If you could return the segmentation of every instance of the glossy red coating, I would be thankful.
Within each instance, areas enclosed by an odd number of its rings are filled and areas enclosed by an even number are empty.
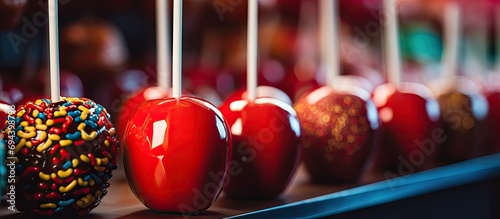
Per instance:
[[[383,84],[375,89],[373,96],[374,101],[377,106],[381,120],[382,139],[380,150],[377,157],[376,166],[379,170],[389,170],[398,175],[403,175],[432,167],[435,163],[442,144],[447,138],[442,127],[440,116],[440,108],[438,103],[429,89],[423,85],[417,83],[405,82],[401,82],[399,87],[390,83]]]
[[[256,90],[257,92],[257,97],[264,97],[273,98],[281,101],[289,105],[292,105],[292,101],[288,95],[284,92],[274,87],[268,86],[258,86]],[[239,100],[247,99],[247,95],[246,88],[242,88],[237,90],[226,98],[225,102],[222,105],[228,106],[230,105],[225,103],[229,103]]]
[[[168,212],[178,212],[182,213],[203,211],[210,207],[220,193],[230,165],[231,157],[231,137],[225,121],[218,109],[205,100],[189,97],[149,100],[141,103],[131,117],[127,125],[123,143],[124,166],[131,189],[139,200],[147,207],[155,211]]]
[[[295,103],[294,107],[297,111],[301,124],[303,132],[303,158],[305,166],[313,181],[325,183],[336,183],[356,180],[361,176],[369,163],[371,153],[378,143],[379,137],[379,120],[375,106],[371,100],[368,92],[359,88],[348,86],[342,89],[333,89],[328,86],[324,86],[304,95]]]
[[[487,153],[500,153],[500,135],[497,134],[500,133],[500,90],[490,91],[490,92],[486,93],[487,98],[489,107],[487,119],[488,123],[488,138],[487,143],[489,147]]]
[[[272,98],[259,97],[253,101],[243,100],[237,100],[229,102],[225,102],[220,108],[222,113],[227,120],[233,137],[233,157],[231,169],[228,179],[228,184],[224,190],[226,195],[234,198],[253,199],[265,199],[274,198],[282,194],[288,185],[294,173],[299,162],[300,146],[300,135],[301,137],[300,125],[293,108],[289,105],[276,99]]]

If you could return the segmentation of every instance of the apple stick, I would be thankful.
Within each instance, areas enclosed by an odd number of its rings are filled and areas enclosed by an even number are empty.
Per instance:
[[[175,98],[180,98],[182,91],[182,0],[174,0],[173,5],[173,41],[172,64],[172,96]]]
[[[156,36],[157,46],[157,85],[167,90],[170,86],[169,67],[170,62],[170,58],[168,54],[169,50],[167,24],[168,26],[168,7],[167,0],[156,0],[156,26],[157,32]]]
[[[443,56],[442,76],[447,77],[452,77],[457,75],[458,49],[459,45],[460,23],[460,13],[458,4],[455,2],[450,2],[445,6],[444,17],[444,24],[443,22],[444,30],[444,47]]]
[[[396,6],[396,0],[383,0],[383,6],[385,25],[385,42],[386,62],[387,80],[394,84],[399,85],[401,78],[401,73],[402,73],[399,47],[398,30],[398,24]]]
[[[258,0],[248,0],[248,13],[247,36],[247,99],[251,101],[255,99],[257,95],[257,69],[258,47],[257,43],[258,29]]]
[[[48,3],[49,30],[49,58],[50,78],[51,98],[54,102],[60,100],[60,86],[59,63],[59,55],[58,22],[58,0],[49,0]]]
[[[497,73],[500,73],[500,5],[498,5],[495,10],[495,32],[495,36],[496,54],[496,61],[495,66]]]
[[[332,87],[335,87],[335,84],[338,79],[336,79],[340,74],[340,62],[339,39],[338,22],[338,18],[337,7],[338,1],[334,0],[320,0],[319,4],[320,28],[320,44],[322,64],[326,71],[326,83]]]

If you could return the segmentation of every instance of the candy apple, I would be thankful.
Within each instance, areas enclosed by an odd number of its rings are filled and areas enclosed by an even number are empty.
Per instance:
[[[7,29],[15,27],[17,24],[23,13],[25,9],[28,2],[28,0],[19,0],[15,1],[11,0],[0,0],[0,30]]]
[[[305,166],[309,173],[313,181],[330,183],[334,182],[351,181],[358,179],[365,169],[372,151],[373,147],[377,145],[378,139],[379,120],[375,106],[371,100],[369,93],[364,90],[357,87],[347,85],[343,85],[335,88],[324,86],[309,93],[304,94],[296,103],[294,107],[297,111],[302,126],[303,134],[303,158]]]
[[[227,101],[219,108],[227,120],[233,137],[233,150],[232,171],[228,179],[227,186],[224,190],[226,195],[233,198],[266,199],[278,197],[287,187],[295,171],[299,161],[300,143],[301,130],[295,111],[289,104],[273,98],[259,97],[254,100],[239,99],[232,101]]]
[[[230,166],[231,156],[231,136],[225,120],[219,110],[208,102],[197,98],[187,97],[149,100],[140,104],[137,109],[131,116],[130,120],[127,124],[123,142],[123,154],[125,171],[131,188],[136,196],[144,205],[153,210],[164,212],[179,212],[183,213],[203,211],[211,206],[220,193]]]
[[[409,82],[400,82],[399,86],[389,83],[384,84],[376,88],[373,95],[373,99],[379,111],[379,116],[381,120],[382,139],[380,150],[377,157],[376,167],[382,170],[401,171],[416,171],[430,168],[434,165],[438,154],[440,150],[440,146],[446,138],[441,127],[440,112],[439,104],[429,89],[421,84]]]

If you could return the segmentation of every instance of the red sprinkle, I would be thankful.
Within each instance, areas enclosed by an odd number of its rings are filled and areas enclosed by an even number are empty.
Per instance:
[[[80,195],[85,194],[89,194],[90,192],[90,187],[86,187],[81,189],[75,190],[73,191],[73,195],[77,196]]]
[[[73,111],[77,109],[77,106],[75,105],[70,105],[66,107],[66,111]]]
[[[61,197],[61,195],[55,192],[52,192],[48,194],[47,193],[46,198],[53,199],[60,199]]]
[[[96,166],[97,165],[94,155],[91,153],[89,153],[88,156],[90,160],[92,166]]]
[[[24,147],[21,151],[22,154],[24,155],[28,155],[30,151],[29,150],[28,148]]]
[[[51,127],[49,130],[49,133],[52,134],[56,134],[58,135],[62,133],[62,130],[59,128],[55,127]]]
[[[74,119],[70,116],[66,116],[65,119],[65,121],[63,125],[62,126],[63,133],[64,132],[66,133],[69,126],[70,125],[72,124],[73,120]]]
[[[48,190],[49,189],[49,185],[46,183],[42,183],[44,182],[40,183],[39,182],[38,187],[42,190]]]
[[[60,146],[61,145],[57,144],[53,146],[50,150],[50,154],[53,155],[54,154],[59,150]]]
[[[72,143],[76,146],[80,146],[84,144],[86,142],[83,140],[77,140]]]
[[[74,176],[71,176],[65,179],[61,179],[58,177],[54,178],[53,181],[58,184],[65,184],[70,182],[74,180]]]
[[[37,193],[32,195],[34,196],[32,196],[33,200],[39,200],[43,198],[43,193],[41,192]]]
[[[85,175],[89,172],[78,168],[76,169],[74,169],[74,176],[75,176]]]
[[[30,116],[30,114],[26,113],[23,115],[23,118],[27,121],[28,121],[29,124],[33,124],[35,123],[35,119]]]
[[[51,188],[52,190],[56,190],[57,188],[57,184],[55,183],[53,183]]]
[[[23,170],[23,172],[20,176],[20,178],[24,178],[28,176],[29,174],[33,173],[37,173],[39,172],[39,168],[37,167],[28,167],[27,170],[26,168],[24,172]]]

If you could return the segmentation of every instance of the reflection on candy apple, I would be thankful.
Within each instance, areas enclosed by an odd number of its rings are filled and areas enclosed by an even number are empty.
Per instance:
[[[280,90],[276,88],[268,86],[258,86],[256,90],[257,92],[256,96],[259,97],[264,97],[273,98],[281,101],[289,105],[292,105],[292,101],[288,96],[287,94]],[[225,103],[230,103],[238,100],[242,100],[247,99],[247,92],[245,88],[243,88],[238,90],[231,95],[226,99]],[[224,106],[229,106],[229,104],[224,104]]]
[[[376,88],[373,95],[373,99],[379,111],[379,116],[381,120],[382,139],[380,150],[376,159],[376,167],[381,170],[389,170],[394,171],[409,163],[410,167],[404,166],[411,170],[421,170],[433,167],[441,147],[440,146],[446,139],[441,125],[439,104],[429,89],[423,85],[417,83],[407,82],[400,82],[399,86],[389,83],[384,84]]]
[[[438,96],[438,101],[440,106],[444,129],[447,139],[443,144],[442,152],[439,158],[444,162],[457,162],[484,155],[486,149],[487,125],[486,120],[488,112],[488,102],[482,93],[479,84],[465,77],[457,77],[450,79],[437,80],[430,87],[434,87]],[[437,85],[442,89],[436,89]]]
[[[3,133],[15,132],[15,156],[19,161],[16,165],[16,194],[15,205],[18,211],[32,213],[40,215],[72,217],[85,215],[100,204],[102,198],[106,195],[109,185],[108,181],[112,176],[112,172],[116,167],[116,152],[118,145],[114,128],[109,120],[110,116],[102,106],[86,98],[65,98],[54,103],[47,99],[38,100],[20,105],[15,113],[15,124],[6,126]]]
[[[487,99],[489,108],[487,118],[486,120],[488,124],[488,135],[487,140],[488,148],[486,152],[489,154],[496,153],[500,152],[500,135],[496,134],[500,132],[500,75],[496,72],[494,72],[489,74],[487,78],[488,82],[484,86],[484,92]]]
[[[375,106],[371,100],[369,93],[362,89],[352,86],[344,85],[333,89],[329,86],[325,86],[304,95],[297,101],[294,107],[297,111],[301,124],[303,132],[303,158],[305,166],[314,181],[331,183],[334,182],[351,181],[355,180],[362,174],[366,167],[372,150],[378,143],[378,138],[379,120]]]
[[[290,105],[274,98],[268,98],[262,97],[251,101],[244,99],[235,100],[231,102],[226,101],[220,108],[222,113],[227,120],[233,137],[233,154],[232,167],[240,171],[232,172],[228,179],[228,185],[224,190],[226,195],[237,198],[257,198],[261,199],[274,198],[283,193],[296,169],[299,160],[300,144],[300,126],[294,110]]]
[[[210,103],[197,98],[187,97],[159,99],[142,102],[131,116],[124,134],[124,149],[123,154],[126,174],[131,188],[136,196],[144,205],[153,210],[164,212],[179,212],[183,213],[203,211],[210,207],[220,193],[230,165],[231,157],[231,137],[226,123],[220,111]]]

